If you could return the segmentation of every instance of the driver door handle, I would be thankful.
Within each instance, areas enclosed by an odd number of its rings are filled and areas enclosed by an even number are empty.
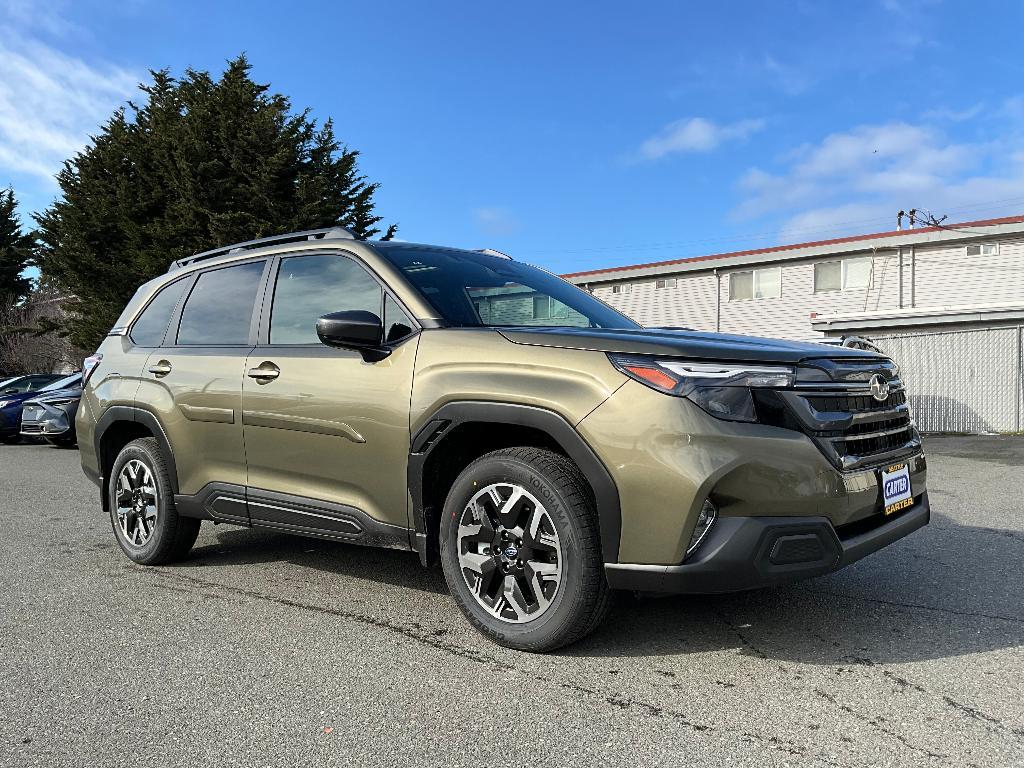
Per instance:
[[[270,382],[277,378],[280,374],[280,369],[273,363],[269,361],[265,361],[259,366],[248,370],[247,375],[255,380],[260,384],[265,384]]]
[[[148,371],[158,377],[161,377],[165,376],[171,372],[172,368],[171,364],[166,360],[160,360],[159,362],[149,367]]]

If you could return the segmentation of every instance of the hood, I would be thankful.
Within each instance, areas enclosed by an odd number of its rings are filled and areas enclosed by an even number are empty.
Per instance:
[[[35,397],[27,398],[25,402],[31,401],[45,403],[54,400],[58,400],[79,399],[82,394],[82,389],[77,387],[57,390],[48,390],[44,392],[34,392]]]
[[[9,403],[11,407],[16,404],[20,405],[29,400],[39,398],[41,391],[37,390],[35,391],[0,395],[0,402]]]
[[[567,328],[505,328],[499,330],[510,342],[521,344],[631,354],[644,354],[712,361],[761,362],[794,364],[813,359],[847,359],[865,362],[884,360],[884,356],[868,351],[830,346],[809,342],[798,342],[750,336],[722,334],[678,329],[621,329]]]

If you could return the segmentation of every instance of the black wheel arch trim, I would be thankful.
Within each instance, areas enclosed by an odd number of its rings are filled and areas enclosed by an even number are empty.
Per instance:
[[[106,432],[117,423],[130,422],[139,424],[146,427],[158,442],[164,455],[173,494],[178,494],[178,480],[174,455],[162,424],[156,415],[144,409],[132,406],[116,405],[107,408],[97,421],[93,434],[94,447],[101,470],[100,477],[101,493],[104,504],[104,510],[108,511],[108,501],[102,485],[103,480],[102,471],[104,460],[102,449],[103,438]]]
[[[621,529],[621,514],[618,490],[606,466],[571,423],[558,413],[539,407],[521,404],[486,401],[454,401],[443,405],[423,421],[423,425],[412,438],[408,466],[408,483],[413,508],[414,546],[425,565],[431,560],[429,539],[427,535],[429,510],[423,506],[424,467],[432,452],[454,428],[467,423],[490,423],[531,427],[547,433],[578,466],[589,483],[593,492],[598,513],[603,557],[606,563],[617,563]]]

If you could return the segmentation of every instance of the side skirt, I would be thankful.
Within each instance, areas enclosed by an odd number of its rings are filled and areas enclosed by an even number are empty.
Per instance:
[[[194,495],[174,495],[178,513],[184,516],[210,520],[215,522],[272,529],[303,536],[340,541],[366,546],[410,550],[408,528],[384,523],[353,507],[294,495],[224,483],[210,483]]]

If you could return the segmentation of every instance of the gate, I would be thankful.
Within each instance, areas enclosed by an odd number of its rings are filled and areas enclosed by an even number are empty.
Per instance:
[[[872,341],[897,362],[907,389],[908,401],[917,426],[923,432],[985,433],[1022,431],[1022,409],[1024,405],[1024,333],[1021,326],[1011,327],[894,335],[872,337]]]

